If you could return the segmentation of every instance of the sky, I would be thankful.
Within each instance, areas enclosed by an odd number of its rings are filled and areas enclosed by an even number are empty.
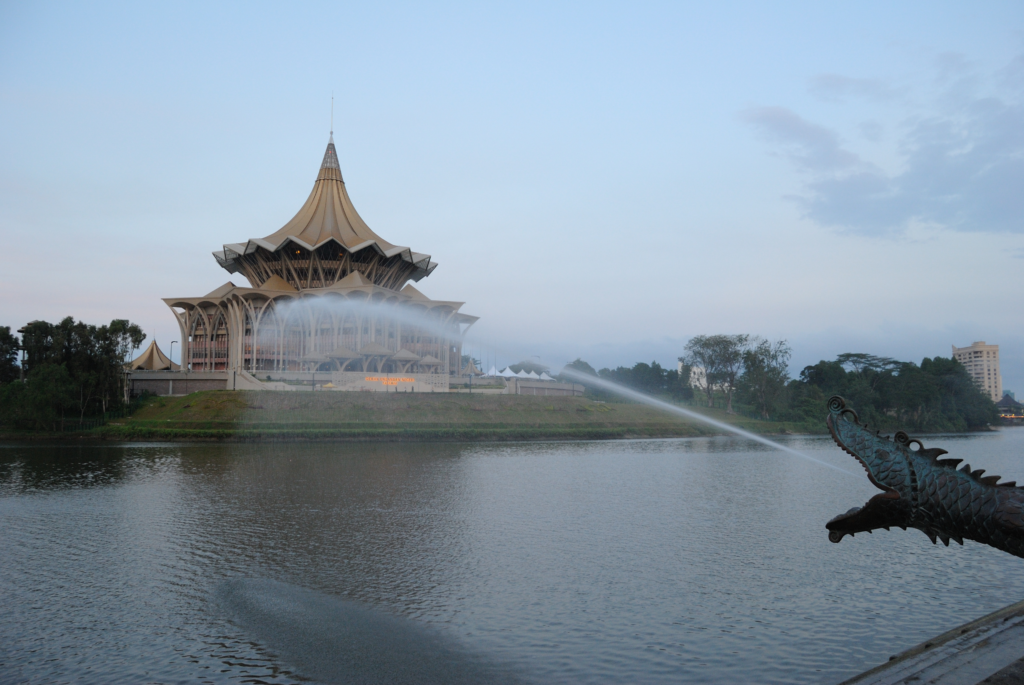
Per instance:
[[[1024,4],[1019,2],[701,3],[198,3],[0,3],[0,12],[0,326],[72,316],[96,324],[123,317],[140,324],[166,351],[179,330],[161,298],[200,296],[241,275],[224,272],[210,254],[224,245],[271,234],[294,216],[312,188],[332,124],[348,192],[362,217],[384,239],[433,256],[439,267],[416,287],[432,298],[465,302],[462,311],[479,316],[467,343],[489,366],[535,356],[556,365],[580,356],[598,368],[654,360],[673,367],[687,340],[697,334],[746,333],[790,342],[793,371],[844,352],[863,352],[917,362],[981,340],[1000,345],[1004,387],[1024,395],[1024,307],[1020,304],[1024,245]]]

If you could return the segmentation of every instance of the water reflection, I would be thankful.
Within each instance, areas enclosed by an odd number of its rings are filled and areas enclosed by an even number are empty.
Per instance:
[[[898,650],[1022,597],[1021,561],[969,542],[962,548],[935,547],[920,533],[893,531],[832,545],[823,525],[837,510],[858,504],[876,492],[866,479],[853,479],[736,438],[700,438],[687,440],[467,445],[353,444],[242,445],[6,446],[0,449],[0,575],[6,613],[0,621],[0,663],[16,680],[288,682],[309,678],[331,680],[325,668],[285,648],[217,600],[217,589],[240,578],[260,578],[294,587],[294,605],[324,597],[427,626],[452,650],[535,682],[836,682]],[[1023,429],[993,435],[925,440],[1006,478],[1022,481]],[[793,446],[846,469],[852,460],[823,438],[788,438]]]
[[[0,494],[41,490],[88,487],[112,484],[124,478],[126,462],[124,448],[57,443],[17,446],[0,446]]]
[[[455,685],[516,683],[520,681],[508,667],[493,662],[485,656],[468,652],[450,638],[422,623],[395,617],[350,600],[345,600],[284,583],[262,579],[241,578],[222,582],[215,591],[218,602],[244,629],[269,644],[282,658],[301,667],[304,673],[324,682],[366,685],[377,684]]]

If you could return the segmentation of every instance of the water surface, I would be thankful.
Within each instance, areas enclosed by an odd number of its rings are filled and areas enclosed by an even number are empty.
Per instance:
[[[712,682],[830,683],[841,680],[927,638],[1024,597],[1024,561],[976,544],[935,546],[920,532],[895,530],[828,543],[824,523],[876,493],[853,460],[825,438],[793,438],[787,444],[850,471],[851,477],[744,440],[728,438],[520,444],[0,445],[0,682],[298,682],[336,678],[348,655],[295,638],[296,634],[340,634],[353,614],[450,650],[470,670],[528,683]],[[924,440],[993,473],[1024,482],[1024,428],[999,433]],[[255,583],[276,613],[255,622],[226,598],[239,583]]]

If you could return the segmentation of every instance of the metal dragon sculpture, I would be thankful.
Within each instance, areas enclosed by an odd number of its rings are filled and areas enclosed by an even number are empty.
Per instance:
[[[828,522],[829,539],[836,544],[847,535],[895,526],[922,530],[934,543],[939,539],[948,547],[950,539],[962,544],[965,538],[992,546],[1019,557],[1024,557],[1024,488],[1017,487],[1015,482],[998,483],[1000,476],[983,476],[984,470],[972,471],[969,464],[957,469],[960,459],[939,459],[946,451],[938,448],[926,449],[921,442],[900,431],[891,439],[869,430],[838,395],[829,399],[827,424],[834,441],[863,465],[871,482],[882,491],[860,508],[854,508]]]

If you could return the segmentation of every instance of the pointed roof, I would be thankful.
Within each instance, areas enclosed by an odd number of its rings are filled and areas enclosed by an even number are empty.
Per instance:
[[[403,294],[408,296],[413,299],[422,300],[426,300],[430,299],[424,295],[417,289],[410,284],[406,284],[400,292]]]
[[[430,355],[426,355],[419,360],[420,365],[427,365],[427,366],[440,364],[444,362],[439,359]]]
[[[391,359],[397,361],[419,361],[420,357],[414,353],[404,348],[399,350],[396,354],[392,355]]]
[[[362,357],[359,353],[343,346],[335,349],[327,354],[326,356],[333,359],[356,359]]]
[[[474,375],[476,376],[483,375],[481,371],[477,368],[474,362],[471,358],[465,367],[462,371],[462,375]]]
[[[298,292],[294,287],[278,275],[273,273],[260,287],[260,290],[280,291],[291,292]]]
[[[292,242],[311,251],[332,240],[350,253],[370,248],[387,257],[399,256],[418,268],[412,277],[416,280],[431,273],[436,266],[431,260],[430,255],[412,252],[408,247],[396,246],[377,235],[358,214],[349,196],[342,175],[332,134],[329,140],[316,181],[310,195],[294,217],[277,231],[261,239],[251,239],[244,243],[226,244],[223,250],[213,253],[221,266],[231,272],[241,271],[239,258],[260,248],[275,252]]]
[[[205,297],[211,299],[221,298],[222,297],[237,287],[233,282],[229,281],[206,295]]]
[[[1021,403],[1019,403],[1012,397],[1008,394],[1004,394],[1000,401],[996,402],[996,406],[1003,409],[1016,409],[1022,407]]]
[[[358,270],[354,270],[336,282],[331,288],[347,288],[371,286],[374,284],[363,276],[363,274]]]
[[[141,355],[131,362],[131,370],[179,370],[179,364],[175,364],[166,356],[162,352],[154,339],[149,346]]]
[[[374,342],[369,342],[359,350],[359,354],[363,356],[390,356],[394,353],[378,343]]]
[[[396,247],[375,234],[358,214],[348,195],[341,173],[334,142],[331,135],[313,190],[303,206],[294,217],[279,230],[262,240],[279,246],[288,237],[297,237],[310,246],[316,247],[333,237],[344,245],[351,248],[367,241],[375,241],[384,253]]]

